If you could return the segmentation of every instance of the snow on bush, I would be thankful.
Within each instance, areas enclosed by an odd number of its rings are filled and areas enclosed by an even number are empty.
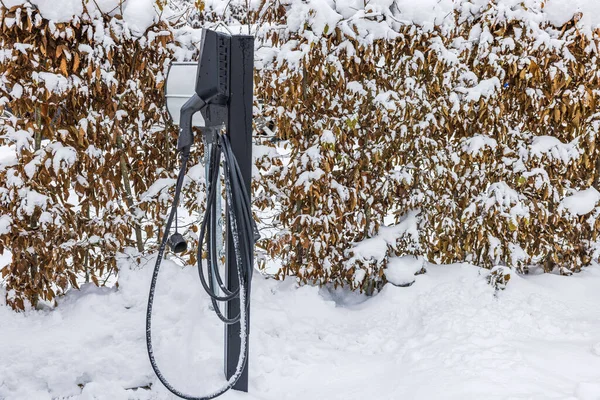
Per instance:
[[[135,243],[139,251],[144,250],[144,241],[151,240],[164,212],[165,204],[151,197],[139,202],[136,194],[145,192],[150,184],[163,175],[170,177],[173,158],[164,157],[163,149],[172,147],[173,131],[164,125],[167,119],[161,87],[164,82],[163,72],[170,59],[171,29],[160,17],[153,1],[128,1],[34,0],[30,2],[8,0],[0,4],[0,47],[4,50],[0,59],[0,111],[5,115],[0,126],[0,144],[13,147],[17,155],[14,161],[0,166],[0,253],[8,250],[12,255],[11,263],[1,268],[1,276],[6,285],[9,304],[18,309],[54,303],[56,297],[84,281],[102,285],[116,272],[116,255],[127,246]]]
[[[565,212],[564,199],[572,194],[600,187],[597,146],[600,115],[597,111],[600,80],[598,65],[600,11],[596,2],[526,1],[499,0],[410,2],[400,0],[361,2],[352,1],[256,3],[250,16],[241,12],[225,14],[229,23],[252,24],[259,39],[257,110],[269,132],[274,132],[288,150],[289,159],[259,159],[260,179],[254,184],[272,195],[262,196],[258,206],[279,210],[275,220],[285,228],[263,244],[272,256],[284,261],[279,276],[295,275],[300,282],[347,284],[370,292],[385,282],[385,267],[393,256],[409,254],[424,255],[429,261],[445,263],[467,261],[489,268],[504,264],[526,273],[530,264],[542,265],[545,271],[570,272],[597,259],[598,210],[591,200],[578,209],[584,214]],[[379,240],[413,210],[418,210],[418,234],[397,242]],[[204,23],[216,20],[217,2],[207,2]]]
[[[426,1],[382,0],[200,1],[196,10],[187,1],[133,1],[5,1],[1,8],[0,107],[13,114],[1,128],[3,141],[17,149],[18,163],[0,170],[4,184],[0,189],[0,214],[11,218],[10,234],[0,235],[0,243],[18,256],[3,272],[11,287],[34,303],[36,292],[49,299],[84,276],[93,280],[112,266],[115,253],[134,240],[140,251],[145,241],[153,243],[170,197],[174,166],[173,131],[166,120],[161,89],[169,59],[188,60],[196,56],[200,26],[256,34],[256,74],[255,119],[257,131],[254,194],[256,209],[267,212],[277,230],[258,244],[282,265],[277,277],[295,276],[300,283],[347,285],[372,293],[385,283],[385,267],[394,256],[417,255],[433,262],[469,261],[485,267],[509,265],[524,273],[532,263],[569,274],[598,258],[599,209],[586,194],[586,207],[572,206],[592,187],[600,189],[597,104],[600,81],[598,63],[600,12],[595,1],[525,0]],[[197,167],[186,181],[186,190],[202,188]],[[191,213],[199,210],[198,197],[187,194],[184,201]],[[410,232],[402,227],[407,218],[415,221]],[[36,271],[37,265],[47,265],[49,273]]]

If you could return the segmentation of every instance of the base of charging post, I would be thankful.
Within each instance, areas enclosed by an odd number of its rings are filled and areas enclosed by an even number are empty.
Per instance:
[[[227,131],[233,152],[238,162],[246,189],[250,193],[252,169],[252,121],[253,99],[253,77],[254,37],[243,35],[231,35],[230,68],[230,88],[231,92],[227,124]],[[227,379],[234,375],[241,349],[240,330],[240,322],[225,327],[225,374]],[[228,233],[227,247],[226,282],[227,287],[234,288],[239,287],[232,236]],[[243,371],[233,389],[248,392],[248,343],[246,349],[246,363]],[[232,318],[240,313],[240,300],[227,302],[226,309],[227,317]],[[253,268],[253,263],[248,264],[248,296],[250,296],[250,286]],[[246,326],[247,333],[251,327]]]

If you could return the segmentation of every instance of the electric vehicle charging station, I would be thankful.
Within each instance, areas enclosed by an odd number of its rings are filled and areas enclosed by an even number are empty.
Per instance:
[[[253,56],[254,37],[246,35],[232,35],[205,29],[202,34],[200,59],[197,63],[173,63],[170,67],[165,87],[165,95],[170,116],[179,129],[177,149],[181,157],[181,168],[177,180],[173,204],[160,245],[149,294],[146,324],[147,349],[151,364],[158,378],[169,391],[182,398],[198,400],[215,398],[231,388],[248,392],[248,355],[250,290],[253,267],[254,244],[259,235],[252,217],[250,191],[252,163]],[[198,272],[203,287],[209,295],[217,316],[225,323],[224,352],[224,370],[227,384],[216,392],[203,396],[191,396],[179,391],[170,385],[158,367],[153,353],[151,323],[154,292],[163,255],[167,245],[176,253],[187,250],[187,244],[175,225],[175,232],[171,235],[171,226],[174,220],[189,156],[194,140],[192,128],[201,127],[205,148],[207,195],[206,211],[200,231],[198,254]],[[219,220],[221,216],[220,187],[221,157],[225,176],[225,218],[227,239],[225,245],[225,279],[221,278],[218,266],[221,234]],[[206,241],[207,255],[207,279],[202,262],[203,248]],[[225,313],[221,312],[220,305],[225,302]]]

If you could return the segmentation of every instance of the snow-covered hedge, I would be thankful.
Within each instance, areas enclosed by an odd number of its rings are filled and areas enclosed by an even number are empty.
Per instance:
[[[52,301],[55,297],[84,280],[102,284],[116,271],[116,254],[131,244],[143,251],[144,241],[153,237],[165,207],[155,201],[139,202],[136,195],[143,192],[166,171],[171,171],[175,160],[161,150],[173,146],[174,131],[165,126],[166,117],[162,92],[163,72],[172,52],[167,48],[173,40],[169,25],[160,20],[151,3],[149,9],[134,0],[123,6],[117,1],[62,2],[62,6],[49,1],[18,2],[11,0],[0,6],[0,109],[4,112],[0,130],[0,143],[11,147],[15,159],[0,165],[0,252],[7,248],[12,254],[12,262],[2,270],[1,275],[7,286],[7,301],[15,308],[22,309],[41,300]]]
[[[161,86],[169,59],[188,60],[194,53],[200,26],[222,26],[256,34],[255,120],[257,133],[254,204],[268,215],[276,229],[258,245],[282,265],[278,277],[296,276],[300,283],[334,283],[372,292],[385,282],[385,268],[392,255],[415,254],[436,262],[469,261],[485,267],[508,265],[525,272],[530,264],[569,274],[599,257],[600,156],[597,149],[600,120],[597,103],[600,88],[598,6],[594,1],[490,0],[455,1],[355,0],[207,0],[194,3],[189,1],[156,2],[152,0],[66,2],[71,8],[48,7],[49,0],[5,0],[1,3],[0,106],[6,111],[1,138],[15,150],[15,162],[0,165],[0,246],[13,251],[13,263],[1,271],[9,286],[8,298],[18,309],[40,297],[50,299],[85,275],[93,281],[115,266],[115,252],[157,237],[173,184],[175,132],[166,121]],[[203,168],[197,165],[191,169],[186,190],[201,188]],[[197,197],[187,193],[186,204],[191,212],[198,211]]]
[[[271,255],[284,261],[279,276],[294,275],[302,282],[346,284],[369,291],[385,282],[384,269],[391,255],[420,254],[435,262],[469,261],[482,266],[509,265],[526,272],[529,265],[542,265],[546,271],[557,270],[567,275],[598,258],[600,159],[598,151],[600,70],[598,54],[600,38],[600,6],[595,1],[563,2],[559,0],[431,1],[310,1],[277,2],[271,8],[262,2],[258,11],[260,68],[257,95],[260,115],[268,129],[287,141],[289,159],[280,163],[269,155],[258,160],[261,205],[280,210],[275,220],[286,228],[264,244]]]

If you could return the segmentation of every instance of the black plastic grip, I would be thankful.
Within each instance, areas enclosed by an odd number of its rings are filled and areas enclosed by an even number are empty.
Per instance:
[[[178,139],[177,148],[180,152],[187,148],[189,150],[194,141],[192,130],[192,119],[195,113],[203,109],[208,104],[196,94],[194,94],[182,107],[180,113],[180,129]]]

